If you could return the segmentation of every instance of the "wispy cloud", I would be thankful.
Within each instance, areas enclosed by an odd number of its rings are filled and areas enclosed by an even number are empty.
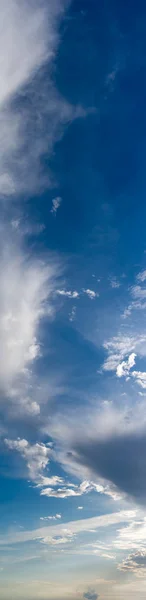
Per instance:
[[[135,517],[136,511],[120,511],[116,513],[108,514],[103,515],[75,521],[71,521],[55,525],[51,525],[36,529],[36,530],[23,531],[14,533],[13,534],[9,533],[4,536],[0,536],[0,544],[6,545],[11,544],[21,543],[32,540],[36,539],[40,539],[49,536],[54,536],[61,535],[65,528],[73,534],[78,534],[82,532],[89,531],[92,529],[99,529],[103,527],[110,527],[111,525],[115,525],[119,523],[129,523]]]
[[[56,214],[60,206],[62,201],[61,197],[57,196],[59,197],[54,198],[52,201],[52,207],[50,212],[56,216]]]
[[[73,306],[73,307],[70,314],[69,315],[69,321],[71,322],[75,321],[76,315],[76,306]]]
[[[40,517],[40,520],[45,521],[53,520],[57,521],[55,520],[61,519],[61,514],[57,514],[53,516],[48,515],[50,516]]]
[[[0,378],[0,388],[6,396],[17,402],[17,397],[20,404],[24,404],[24,410],[35,414],[39,413],[39,406],[35,398],[29,398],[29,394],[31,387],[32,368],[35,361],[41,354],[38,331],[40,323],[45,316],[52,319],[54,312],[51,296],[55,288],[56,268],[52,261],[47,265],[42,260],[38,260],[33,257],[24,254],[23,249],[16,239],[15,244],[9,233],[6,230],[1,232],[0,257],[0,286],[1,290],[0,301],[0,327],[1,349]]]
[[[146,280],[146,270],[141,271],[139,274],[138,272],[137,279],[138,281],[143,282]]]
[[[144,389],[146,389],[146,372],[137,371],[133,371],[131,375],[132,375],[132,376],[136,381],[138,385]]]
[[[87,112],[79,106],[75,107],[69,105],[67,101],[59,95],[51,80],[51,67],[59,42],[59,36],[58,32],[60,19],[67,4],[67,0],[55,0],[54,3],[37,0],[35,7],[33,2],[28,3],[24,0],[20,3],[14,0],[1,1],[0,53],[1,59],[0,96],[0,196],[13,196],[35,193],[52,182],[52,178],[49,172],[42,168],[42,157],[45,155],[49,156],[56,142],[62,135],[65,125],[77,118],[84,118]]]
[[[125,309],[123,313],[123,318],[126,319],[132,315],[130,314],[134,311],[142,310],[146,310],[146,289],[143,284],[145,282],[146,278],[146,272],[145,270],[139,273],[138,273],[135,279],[135,283],[134,285],[130,287],[130,296],[133,298]]]
[[[146,521],[145,517],[142,516],[138,519],[133,519],[133,521],[127,525],[119,529],[118,530],[118,535],[113,543],[114,547],[120,550],[127,550],[131,551],[138,550],[146,550]]]
[[[39,478],[41,473],[46,467],[48,465],[51,453],[51,449],[43,444],[38,443],[31,445],[26,439],[19,439],[15,440],[5,439],[5,443],[9,450],[15,450],[20,453],[24,460],[26,461],[29,475],[32,481],[37,481]]]
[[[110,281],[110,285],[113,289],[117,289],[119,288],[121,284],[120,283],[116,277],[112,277],[108,280]]]
[[[84,480],[80,485],[75,485],[67,483],[66,486],[58,487],[60,488],[52,489],[51,487],[47,487],[42,489],[41,494],[43,496],[61,498],[76,497],[84,495],[94,491],[98,493],[99,494],[104,494],[113,498],[114,501],[121,499],[120,493],[119,495],[117,491],[117,490],[113,488],[113,490],[109,485],[105,486],[100,483],[96,483],[93,481],[88,481]]]
[[[30,171],[34,165],[34,158],[39,159],[39,155],[43,149],[40,137],[40,128],[38,120],[38,112],[34,113],[34,119],[32,117],[31,96],[30,99],[30,110],[25,108],[25,94],[24,89],[46,61],[52,60],[57,42],[56,20],[60,11],[59,3],[54,3],[54,9],[49,10],[49,15],[44,2],[36,2],[35,11],[32,3],[27,3],[22,0],[21,5],[15,0],[10,3],[2,0],[1,7],[1,33],[0,37],[1,71],[0,114],[0,146],[1,150],[0,171],[0,190],[1,194],[8,195],[22,191],[27,190],[30,183]],[[28,151],[28,129],[30,126],[33,132],[33,121],[36,125],[35,132],[36,140],[32,139],[29,128],[29,135],[31,139],[30,146]],[[15,110],[15,99],[19,94],[19,106]],[[48,23],[49,25],[49,37],[48,34]],[[7,59],[9,54],[9,62]],[[31,164],[29,168],[29,160]],[[33,91],[35,96],[34,86]]]

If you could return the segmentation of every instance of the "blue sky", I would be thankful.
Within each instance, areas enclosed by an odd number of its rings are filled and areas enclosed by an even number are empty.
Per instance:
[[[146,7],[144,1],[96,0],[21,0],[1,0],[0,32],[0,320],[1,359],[0,364],[0,587],[2,600],[120,600],[146,598],[146,480],[146,242],[145,238],[146,204],[145,156],[146,152],[146,40]]]

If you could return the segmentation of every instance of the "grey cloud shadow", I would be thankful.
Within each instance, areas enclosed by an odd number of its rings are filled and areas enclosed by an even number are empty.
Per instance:
[[[146,497],[146,434],[138,435],[135,434],[131,435],[123,435],[115,436],[109,439],[103,440],[94,440],[89,442],[76,442],[74,448],[77,458],[77,462],[89,468],[94,475],[102,477],[115,485],[123,492],[131,496],[142,504],[145,503]]]

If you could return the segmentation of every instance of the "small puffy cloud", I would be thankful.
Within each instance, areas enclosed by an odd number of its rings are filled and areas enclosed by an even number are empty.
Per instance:
[[[52,207],[50,212],[56,216],[56,214],[60,206],[62,201],[61,197],[57,196],[59,197],[54,198],[52,201]]]
[[[42,538],[40,538],[41,543],[53,546],[58,546],[71,543],[76,535],[67,529],[62,529],[62,533],[59,535],[49,536],[49,535]]]
[[[45,469],[49,462],[51,453],[51,449],[46,446],[42,443],[37,443],[33,445],[29,444],[27,440],[19,438],[16,440],[5,439],[5,444],[9,450],[14,450],[20,453],[22,457],[26,462],[29,474],[32,481],[37,481],[40,475],[41,471]]]
[[[86,600],[98,600],[99,596],[94,589],[90,588],[83,594],[83,598]]]
[[[64,289],[58,289],[57,292],[58,295],[61,296],[62,296],[74,299],[79,297],[79,293],[77,291],[73,291],[69,290],[68,291]]]
[[[78,506],[78,510],[83,510],[83,506]]]
[[[89,298],[92,300],[96,298],[97,297],[99,297],[99,293],[96,292],[88,288],[87,289],[83,289],[84,295],[85,293],[88,297]]]
[[[60,498],[65,498],[77,496],[81,495],[80,492],[75,490],[71,488],[66,486],[67,487],[64,487],[56,489],[50,488],[52,487],[46,488],[41,490],[41,496],[53,497]]]

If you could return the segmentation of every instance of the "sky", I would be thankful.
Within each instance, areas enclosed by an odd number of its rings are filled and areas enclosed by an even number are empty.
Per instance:
[[[145,171],[146,137],[146,6],[143,0],[62,0],[1,0],[0,39],[0,591],[0,600],[137,600],[146,598],[146,264],[146,178]]]

